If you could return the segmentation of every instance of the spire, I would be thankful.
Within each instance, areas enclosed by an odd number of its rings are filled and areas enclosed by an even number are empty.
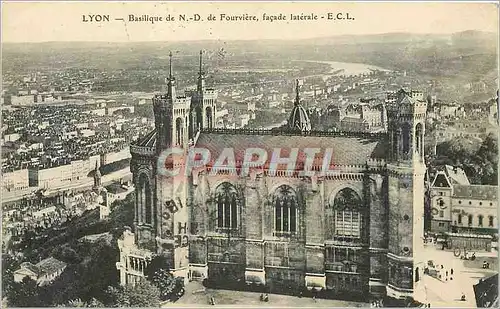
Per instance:
[[[101,184],[101,174],[99,170],[98,164],[97,160],[95,164],[94,175],[94,189],[96,189],[100,188]]]
[[[288,120],[288,128],[292,131],[299,131],[305,133],[311,131],[311,125],[309,117],[307,112],[304,107],[300,103],[300,99],[299,90],[301,82],[298,78],[296,81],[296,96],[294,106]]]
[[[99,173],[100,174],[98,166],[98,162],[96,160],[95,165],[95,169],[93,170],[97,173],[98,171]]]
[[[175,88],[175,78],[173,75],[172,62],[172,58],[173,56],[171,51],[170,50],[169,57],[169,74],[167,88],[167,97],[173,101],[176,97]]]
[[[296,96],[294,105],[296,106],[300,105],[300,98],[299,91],[300,83],[299,79],[296,79]]]
[[[204,75],[202,68],[202,62],[203,50],[200,50],[199,55],[199,73],[198,78],[197,89],[198,93],[202,93],[204,89],[205,86]]]
[[[202,76],[203,72],[202,74],[202,58],[203,52],[204,51],[200,50],[199,57],[199,76]]]
[[[172,71],[172,53],[170,50],[169,57],[169,80],[172,80],[173,76]]]

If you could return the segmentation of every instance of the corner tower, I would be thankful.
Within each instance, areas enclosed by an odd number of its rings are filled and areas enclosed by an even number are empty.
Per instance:
[[[185,97],[178,97],[176,91],[176,80],[173,74],[172,54],[170,51],[169,58],[169,75],[167,79],[167,94],[156,95],[153,99],[153,104],[155,119],[155,124],[157,135],[156,149],[158,153],[170,147],[185,147],[188,141],[187,134],[187,128],[189,125],[189,121],[190,99]]]
[[[424,216],[424,179],[425,173],[424,148],[425,121],[427,104],[422,93],[414,91],[401,90],[388,96],[387,107],[389,144],[390,144],[388,170],[388,200],[389,222],[389,240],[387,258],[389,271],[387,289],[388,296],[402,299],[408,297],[416,298],[420,279],[423,274],[424,258],[418,255],[423,254]]]
[[[191,122],[188,134],[190,140],[194,140],[198,132],[203,129],[211,129],[217,126],[216,120],[217,98],[216,90],[206,87],[205,78],[205,73],[203,70],[203,51],[200,49],[199,56],[199,64],[196,90],[192,92],[191,116],[190,115]]]
[[[156,148],[156,155],[154,165],[154,210],[153,214],[155,223],[153,229],[156,252],[167,257],[171,271],[177,276],[187,278],[187,258],[188,254],[187,241],[188,230],[187,223],[188,213],[186,199],[187,181],[183,171],[173,175],[171,174],[178,166],[183,165],[183,161],[186,156],[189,145],[189,133],[191,109],[191,96],[178,96],[176,92],[172,66],[172,53],[170,53],[169,74],[167,81],[167,95],[156,95],[153,99],[157,137]],[[176,155],[167,155],[163,152],[172,148]]]

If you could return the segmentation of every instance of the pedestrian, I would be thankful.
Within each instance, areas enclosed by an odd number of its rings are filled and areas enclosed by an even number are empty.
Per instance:
[[[454,272],[453,268],[451,268],[450,272],[453,277]]]

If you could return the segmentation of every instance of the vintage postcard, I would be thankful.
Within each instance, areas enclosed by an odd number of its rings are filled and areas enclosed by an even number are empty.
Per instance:
[[[452,307],[498,307],[498,78],[499,6],[494,2],[162,2],[10,2],[2,2],[2,90],[1,99],[2,307]]]

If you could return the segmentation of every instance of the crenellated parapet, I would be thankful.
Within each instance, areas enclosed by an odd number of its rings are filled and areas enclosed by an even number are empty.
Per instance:
[[[156,155],[156,151],[155,147],[146,147],[134,145],[131,145],[130,147],[130,151],[132,155],[141,156],[153,157]]]
[[[362,132],[340,131],[316,131],[312,130],[306,132],[290,130],[286,128],[262,129],[256,129],[244,128],[238,129],[216,128],[208,129],[210,128],[206,128],[201,130],[202,133],[230,134],[239,135],[263,135],[286,136],[301,136],[308,135],[306,136],[329,137],[354,137],[370,139],[382,139],[387,137],[387,133],[383,132]]]

